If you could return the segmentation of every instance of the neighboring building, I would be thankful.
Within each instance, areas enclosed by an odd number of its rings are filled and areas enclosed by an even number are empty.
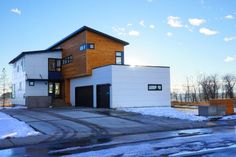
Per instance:
[[[49,105],[55,104],[55,100],[63,100],[66,105],[92,107],[112,108],[123,107],[161,106],[170,106],[170,71],[169,67],[153,66],[132,66],[124,65],[124,48],[128,43],[88,27],[85,26],[81,28],[45,50],[39,51],[24,52],[9,62],[13,65],[13,104],[42,107],[34,104],[44,104],[46,99],[51,97]]]

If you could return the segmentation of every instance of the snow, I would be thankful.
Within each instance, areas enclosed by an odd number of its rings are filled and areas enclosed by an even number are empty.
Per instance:
[[[0,139],[10,138],[15,137],[23,137],[37,135],[41,133],[37,132],[32,128],[25,123],[18,120],[4,113],[0,112]]]
[[[2,109],[26,109],[28,107],[24,106],[22,106],[18,105],[20,106],[7,107],[0,107],[0,111]]]
[[[121,110],[128,112],[132,112],[139,113],[143,115],[148,115],[162,117],[174,118],[178,119],[194,121],[204,121],[208,119],[206,117],[198,116],[195,115],[190,113],[186,113],[175,109],[170,107],[146,107],[144,108],[121,108]]]

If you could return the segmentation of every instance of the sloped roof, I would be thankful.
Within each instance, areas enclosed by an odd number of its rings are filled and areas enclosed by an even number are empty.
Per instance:
[[[84,26],[74,32],[70,34],[61,40],[49,47],[47,50],[51,50],[55,48],[61,44],[75,36],[80,33],[87,30],[88,31],[98,34],[110,39],[120,43],[124,45],[128,45],[129,43],[125,41],[119,39],[111,36],[102,32],[96,30],[86,26]]]
[[[30,51],[25,51],[20,54],[9,62],[9,64],[14,64],[14,63],[25,55],[30,54],[46,53],[52,52],[53,51],[53,52],[57,51],[61,51],[61,49],[57,49],[53,50],[42,50]]]

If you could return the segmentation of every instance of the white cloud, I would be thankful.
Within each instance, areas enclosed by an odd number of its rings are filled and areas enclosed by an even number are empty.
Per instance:
[[[138,23],[143,27],[145,27],[144,20],[142,20]]]
[[[128,27],[132,26],[132,23],[128,23],[127,26],[130,26]]]
[[[112,27],[113,31],[119,35],[121,36],[125,36],[127,33],[125,28],[121,27]]]
[[[191,18],[193,19],[188,19],[189,23],[194,26],[199,26],[205,23],[207,21],[205,19]]]
[[[225,37],[224,40],[226,42],[233,41],[231,40],[236,40],[236,36],[233,36],[229,37]]]
[[[202,28],[198,31],[201,33],[207,36],[210,36],[218,34],[218,32],[217,31],[206,28]]]
[[[227,19],[232,19],[236,18],[232,15],[228,15],[223,18]]]
[[[130,30],[128,34],[131,36],[139,36],[140,34],[141,33],[135,30],[131,30],[131,32]]]
[[[168,22],[167,22],[169,26],[176,28],[180,28],[183,27],[182,23],[180,19],[180,17],[170,16],[167,18]]]
[[[18,9],[18,8],[14,8],[10,10],[11,12],[16,14],[21,15],[21,10]]]
[[[155,25],[152,24],[148,26],[151,28],[152,29],[156,28],[155,27]]]
[[[233,62],[235,59],[235,57],[229,56],[227,56],[224,60],[224,62]]]
[[[166,35],[170,37],[173,36],[173,33],[169,32],[167,32]]]

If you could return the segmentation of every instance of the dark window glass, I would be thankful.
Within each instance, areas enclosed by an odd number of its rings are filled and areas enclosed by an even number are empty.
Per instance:
[[[61,71],[61,62],[63,62],[59,59],[52,59],[52,58],[48,60],[48,69],[50,72]]]
[[[162,84],[148,84],[148,90],[151,91],[162,91]]]

